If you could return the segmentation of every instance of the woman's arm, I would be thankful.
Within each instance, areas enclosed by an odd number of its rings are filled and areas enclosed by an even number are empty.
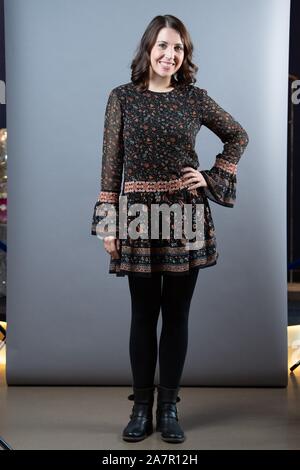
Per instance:
[[[222,153],[217,154],[215,162],[210,170],[200,170],[200,172],[206,180],[207,186],[202,188],[208,198],[221,205],[229,207],[233,207],[236,199],[236,188],[237,180],[236,176],[238,163],[249,141],[248,135],[244,128],[227,112],[220,106],[208,95],[206,90],[198,88],[201,96],[200,107],[201,122],[219,137],[224,144]]]
[[[123,141],[123,124],[121,104],[114,88],[109,95],[105,113],[102,158],[101,185],[100,191],[95,205],[92,219],[91,234],[99,236],[99,238],[103,238],[108,229],[107,225],[105,230],[98,225],[103,219],[109,216],[110,223],[115,225],[115,233],[117,237],[119,233],[119,197],[121,190],[123,167],[124,148]]]

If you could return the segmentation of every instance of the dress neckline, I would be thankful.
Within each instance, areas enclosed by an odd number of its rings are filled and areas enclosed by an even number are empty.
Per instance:
[[[180,87],[180,85],[177,85],[170,91],[161,92],[157,91],[153,91],[148,89],[143,91],[142,93],[144,94],[148,94],[148,96],[153,95],[157,96],[159,95],[163,95],[165,96],[175,94]],[[138,90],[137,89],[136,85],[135,85],[131,82],[130,82],[132,87],[137,91],[141,92]]]
[[[167,94],[171,93],[175,91],[176,87],[175,86],[172,90],[168,91],[155,91],[148,89],[147,90],[148,92],[158,94]]]

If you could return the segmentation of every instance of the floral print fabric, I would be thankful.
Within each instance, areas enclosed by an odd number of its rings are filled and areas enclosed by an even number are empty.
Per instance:
[[[246,131],[232,116],[218,105],[208,94],[206,90],[193,85],[178,85],[170,92],[139,91],[133,83],[129,82],[112,89],[109,95],[105,113],[102,157],[101,186],[92,216],[91,235],[105,236],[105,230],[99,230],[99,222],[108,215],[116,222],[116,236],[120,238],[120,258],[109,260],[109,273],[119,276],[130,274],[148,276],[158,271],[174,275],[185,275],[190,269],[203,268],[216,264],[218,255],[215,229],[208,200],[229,207],[233,207],[236,199],[237,165],[248,143],[249,139]],[[143,225],[138,224],[137,229],[141,236],[135,239],[128,235],[121,239],[119,230],[120,212],[120,196],[127,197],[128,208],[135,203],[143,203],[151,215],[151,204],[165,204],[169,207],[176,203],[181,205],[192,204],[192,226],[196,227],[196,204],[203,204],[204,239],[200,249],[187,250],[187,238],[176,239],[172,230],[174,226],[174,214],[170,213],[171,234],[169,238],[152,239]],[[189,190],[183,181],[181,169],[188,166],[197,169],[199,165],[198,155],[195,151],[195,139],[202,125],[206,126],[220,138],[223,144],[223,152],[218,154],[211,169],[200,171],[207,183],[207,187]],[[127,211],[125,216],[128,224],[134,219]]]

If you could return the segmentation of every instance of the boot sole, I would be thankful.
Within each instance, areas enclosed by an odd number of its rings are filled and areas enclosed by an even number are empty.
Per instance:
[[[130,442],[137,442],[145,439],[153,433],[151,432],[152,433],[147,433],[146,435],[139,437],[133,437],[127,436],[129,437],[123,436],[122,435],[122,439],[125,441]]]
[[[165,438],[161,436],[161,439],[166,442],[173,443],[181,443],[185,441],[185,438]]]
[[[153,434],[153,429],[145,432],[147,433],[142,436],[139,437],[135,437],[127,436],[122,435],[122,439],[125,441],[130,442],[137,442],[143,440],[152,434]]]

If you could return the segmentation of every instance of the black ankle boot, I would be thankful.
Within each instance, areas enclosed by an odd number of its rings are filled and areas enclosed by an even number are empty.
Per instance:
[[[171,389],[163,387],[158,385],[157,407],[156,414],[156,431],[161,432],[161,439],[167,442],[179,443],[185,441],[185,436],[183,431],[179,424],[176,403],[180,401],[180,397],[176,395],[178,395],[179,388]]]
[[[154,399],[154,394],[155,388],[154,386],[150,388],[137,388],[133,387],[134,393],[128,396],[128,400],[134,400],[134,403],[130,417],[131,419],[125,428],[122,435],[124,441],[139,441],[145,439],[149,435],[153,433],[153,419],[152,410]]]

